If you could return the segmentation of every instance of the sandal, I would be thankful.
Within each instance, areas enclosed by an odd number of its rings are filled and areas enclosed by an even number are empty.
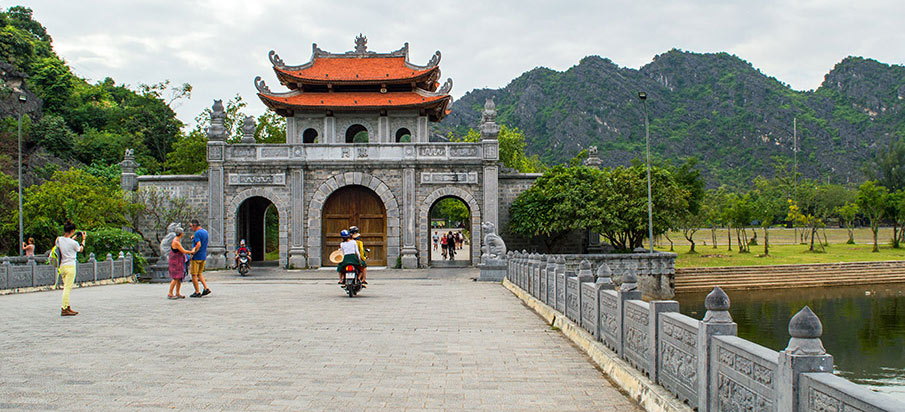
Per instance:
[[[183,299],[187,297],[184,295],[177,295],[178,300],[179,299]]]
[[[177,296],[171,295],[167,295],[167,298],[172,300],[179,299]]]

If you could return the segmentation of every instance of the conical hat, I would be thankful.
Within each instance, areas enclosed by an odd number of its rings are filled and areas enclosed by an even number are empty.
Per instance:
[[[338,249],[339,250],[336,250],[330,254],[329,259],[332,263],[337,264],[339,264],[343,259],[343,255],[342,251]]]

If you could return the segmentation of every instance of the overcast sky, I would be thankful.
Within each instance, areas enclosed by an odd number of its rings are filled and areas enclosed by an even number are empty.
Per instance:
[[[266,55],[272,48],[290,65],[309,61],[312,43],[329,52],[351,51],[354,37],[360,32],[368,37],[369,51],[393,51],[409,41],[411,62],[424,65],[436,50],[441,50],[443,78],[453,77],[455,98],[475,88],[500,88],[519,75],[539,65],[564,71],[589,54],[607,57],[620,66],[638,68],[672,47],[695,52],[726,51],[745,59],[763,72],[800,90],[816,89],[832,66],[848,55],[863,56],[894,64],[905,64],[905,3],[901,0],[823,0],[801,1],[791,0],[521,1],[330,1],[218,0],[214,1],[144,0],[37,0],[20,2],[0,1],[4,8],[18,3],[28,6],[53,37],[55,50],[79,76],[95,81],[111,76],[120,84],[154,83],[167,79],[179,84],[187,82],[195,86],[191,99],[176,106],[179,117],[187,124],[216,98],[227,99],[239,92],[248,103],[250,114],[261,114],[265,108],[256,97],[252,79],[260,74],[274,91],[281,90]]]

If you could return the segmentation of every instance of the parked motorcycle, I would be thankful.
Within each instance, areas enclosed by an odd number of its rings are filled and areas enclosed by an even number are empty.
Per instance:
[[[349,264],[342,267],[343,283],[342,288],[345,289],[350,298],[355,296],[362,290],[362,284],[360,278],[360,268],[356,265]]]
[[[250,257],[247,252],[239,253],[238,258],[237,269],[240,275],[240,276],[244,276],[249,272],[250,266]]]

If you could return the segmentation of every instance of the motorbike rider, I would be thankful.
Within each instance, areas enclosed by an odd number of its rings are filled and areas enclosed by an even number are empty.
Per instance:
[[[367,285],[366,279],[367,265],[366,261],[367,259],[367,252],[364,247],[363,243],[360,239],[360,229],[356,226],[350,226],[349,231],[353,240],[357,243],[359,250],[359,256],[361,256],[361,276],[360,276],[362,285]]]
[[[342,240],[340,244],[340,249],[343,255],[343,259],[337,266],[337,270],[339,278],[339,284],[343,284],[344,279],[343,272],[344,267],[348,265],[354,265],[360,268],[362,262],[360,256],[359,248],[357,242],[352,239],[349,231],[344,229],[340,233]]]
[[[244,254],[248,256],[250,256],[250,250],[246,247],[246,243],[245,239],[241,239],[240,242],[239,247],[236,249],[235,254],[235,268],[238,268],[238,261],[240,254]]]

